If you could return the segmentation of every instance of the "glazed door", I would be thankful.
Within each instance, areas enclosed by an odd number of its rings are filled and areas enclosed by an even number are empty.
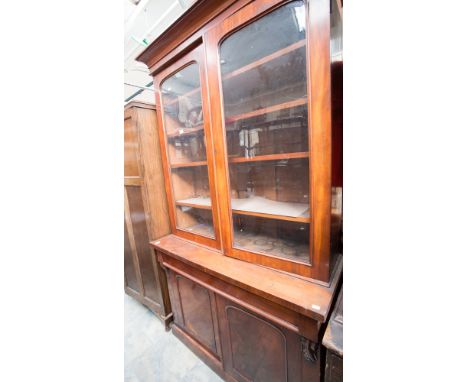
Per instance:
[[[276,0],[253,2],[227,18],[207,33],[207,59],[210,76],[210,92],[215,100],[220,100],[216,106],[220,112],[213,112],[212,124],[216,128],[217,140],[216,151],[222,153],[228,162],[219,177],[225,181],[225,192],[219,200],[225,203],[221,206],[221,216],[227,227],[223,232],[223,241],[226,245],[225,251],[230,256],[310,277],[312,264],[311,245],[313,235],[311,207],[311,137],[309,101],[307,27],[307,10],[304,0],[281,2]]]
[[[165,152],[163,157],[172,231],[187,239],[220,249],[216,192],[213,183],[213,152],[209,112],[210,106],[206,89],[205,66],[202,46],[199,46],[155,76],[156,100],[159,120],[161,144]]]

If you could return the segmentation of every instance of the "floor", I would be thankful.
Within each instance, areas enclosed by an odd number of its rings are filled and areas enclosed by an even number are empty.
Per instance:
[[[186,346],[173,335],[171,331],[165,332],[164,326],[154,315],[151,311],[128,295],[125,295],[125,320],[124,324],[125,336],[124,341],[125,347],[124,354],[125,358],[124,367],[125,382],[222,382],[221,378],[192,353]]]

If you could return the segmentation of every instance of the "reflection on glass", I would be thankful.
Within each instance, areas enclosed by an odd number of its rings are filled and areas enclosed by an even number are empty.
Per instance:
[[[246,250],[297,261],[307,263],[309,262],[309,223],[296,223],[271,219],[267,219],[249,216],[245,216],[234,213],[233,215],[235,231],[234,232],[234,246]]]
[[[303,1],[296,1],[283,6],[260,19],[246,26],[223,41],[220,53],[225,121],[229,144],[228,149],[229,155],[234,156],[252,157],[277,153],[296,152],[304,152],[308,150],[307,135],[307,89],[305,27],[305,14]],[[285,135],[294,135],[296,143],[285,139]]]
[[[234,229],[234,246],[246,250],[309,263],[309,251],[310,218],[309,209],[309,163],[305,20],[305,7],[303,1],[294,1],[280,7],[228,36],[220,45],[220,59],[226,139],[229,158],[229,170]]]
[[[173,75],[162,83],[161,90],[163,102],[164,114],[164,123],[167,137],[169,144],[169,157],[171,164],[183,163],[206,160],[206,151],[205,147],[203,117],[200,88],[199,72],[199,68],[198,64],[191,64]]]
[[[199,67],[197,63],[192,63],[165,80],[161,86],[162,101],[164,113],[164,126],[166,134],[169,160],[171,168],[171,177],[174,197],[176,205],[176,225],[180,229],[214,238],[210,194],[207,167],[203,116],[200,86]]]

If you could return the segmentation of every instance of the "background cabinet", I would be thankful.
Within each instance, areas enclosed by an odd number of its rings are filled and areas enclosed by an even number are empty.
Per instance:
[[[325,377],[324,382],[341,382],[343,379],[343,291],[341,290],[324,335],[323,340],[323,344],[326,349],[326,358]]]
[[[171,312],[170,301],[168,297],[166,276],[153,256],[149,242],[169,233],[169,226],[166,200],[161,172],[160,150],[157,136],[156,119],[154,105],[133,102],[126,106],[124,116],[124,141],[125,145],[124,166],[124,202],[125,206],[124,243],[124,261],[125,291],[149,308],[167,324],[171,318]]]

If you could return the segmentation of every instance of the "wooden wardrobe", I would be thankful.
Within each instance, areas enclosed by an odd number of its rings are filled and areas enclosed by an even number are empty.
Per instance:
[[[174,318],[173,332],[221,376],[227,381],[320,381],[325,366],[321,348],[322,337],[342,279],[342,97],[341,2],[337,0],[199,0],[137,58],[147,65],[154,79],[156,109],[171,233],[152,242],[155,256],[167,275]]]
[[[140,102],[131,102],[125,106],[124,115],[124,210],[125,214],[124,235],[124,261],[125,291],[153,311],[165,324],[167,329],[172,317],[170,302],[168,295],[166,276],[152,254],[149,242],[168,234],[170,230],[166,197],[164,189],[164,179],[162,173],[161,154],[159,145],[156,114],[154,105]]]

